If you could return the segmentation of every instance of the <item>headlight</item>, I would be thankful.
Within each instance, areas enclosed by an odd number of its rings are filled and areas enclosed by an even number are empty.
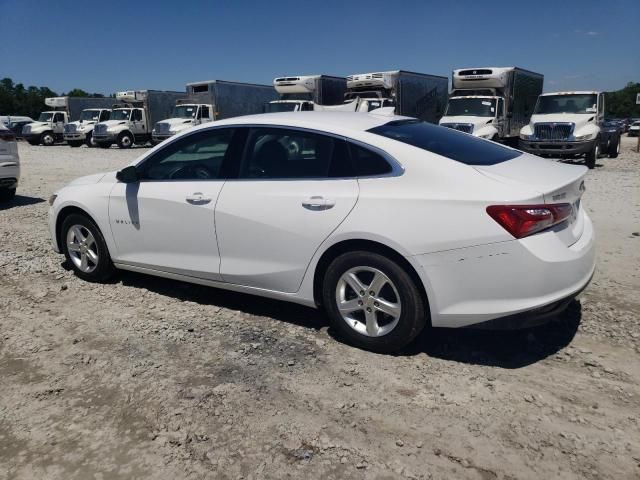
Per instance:
[[[52,206],[55,201],[58,195],[54,194],[50,196],[48,200],[49,205]]]
[[[587,135],[575,136],[575,140],[578,141],[584,140],[588,140],[594,137],[594,134],[585,134]]]
[[[520,139],[527,140],[531,140],[535,137],[533,135],[529,135],[521,133],[519,134],[520,138]]]

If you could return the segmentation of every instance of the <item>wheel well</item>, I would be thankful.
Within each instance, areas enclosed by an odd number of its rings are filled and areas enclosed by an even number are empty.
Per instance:
[[[56,240],[59,248],[62,249],[62,233],[61,231],[62,225],[65,219],[72,214],[78,214],[88,217],[97,227],[97,223],[93,217],[84,210],[78,207],[74,206],[67,206],[60,210],[56,219],[56,226],[55,228]]]
[[[377,253],[395,261],[400,266],[409,274],[421,293],[425,302],[427,311],[430,311],[429,306],[428,297],[423,283],[420,277],[414,268],[406,259],[406,258],[395,250],[381,243],[368,240],[348,240],[337,243],[324,252],[317,264],[314,274],[314,282],[313,286],[314,294],[314,300],[317,306],[322,306],[322,285],[325,273],[332,261],[339,256],[347,252],[356,251],[364,251]]]

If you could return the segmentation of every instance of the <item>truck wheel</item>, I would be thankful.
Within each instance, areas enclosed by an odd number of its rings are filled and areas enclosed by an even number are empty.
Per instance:
[[[97,144],[93,138],[92,133],[88,133],[86,136],[85,141],[85,143],[88,147],[93,148],[97,146]]]
[[[81,146],[83,142],[79,141],[69,141],[67,142],[70,147],[76,148]]]
[[[97,144],[100,148],[104,149],[108,149],[110,148],[112,144],[108,142],[97,142]]]
[[[610,158],[617,158],[619,153],[620,153],[620,137],[619,135],[612,139],[609,145],[608,156]]]
[[[585,160],[586,166],[590,169],[595,169],[596,161],[599,155],[600,151],[600,140],[601,139],[597,138],[591,151],[586,154]]]
[[[53,133],[51,132],[46,132],[41,135],[40,143],[41,143],[46,146],[50,146],[54,144],[55,142],[55,137]]]
[[[123,149],[127,149],[132,147],[133,143],[133,138],[131,134],[126,132],[122,132],[118,137],[117,143],[119,148]]]

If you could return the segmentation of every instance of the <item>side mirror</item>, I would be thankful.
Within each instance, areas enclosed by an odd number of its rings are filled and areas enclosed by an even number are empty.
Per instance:
[[[116,175],[117,180],[124,183],[135,183],[139,181],[139,175],[137,169],[133,166],[128,166],[123,169],[117,172]]]

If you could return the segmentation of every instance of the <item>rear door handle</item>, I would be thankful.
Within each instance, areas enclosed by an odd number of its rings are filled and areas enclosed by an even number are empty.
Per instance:
[[[186,201],[189,203],[194,204],[206,204],[211,202],[212,198],[204,195],[203,193],[199,192],[195,192],[195,193],[186,197]]]
[[[318,211],[326,210],[335,207],[335,201],[326,198],[322,196],[313,196],[303,200],[302,205],[305,208],[309,210]]]

